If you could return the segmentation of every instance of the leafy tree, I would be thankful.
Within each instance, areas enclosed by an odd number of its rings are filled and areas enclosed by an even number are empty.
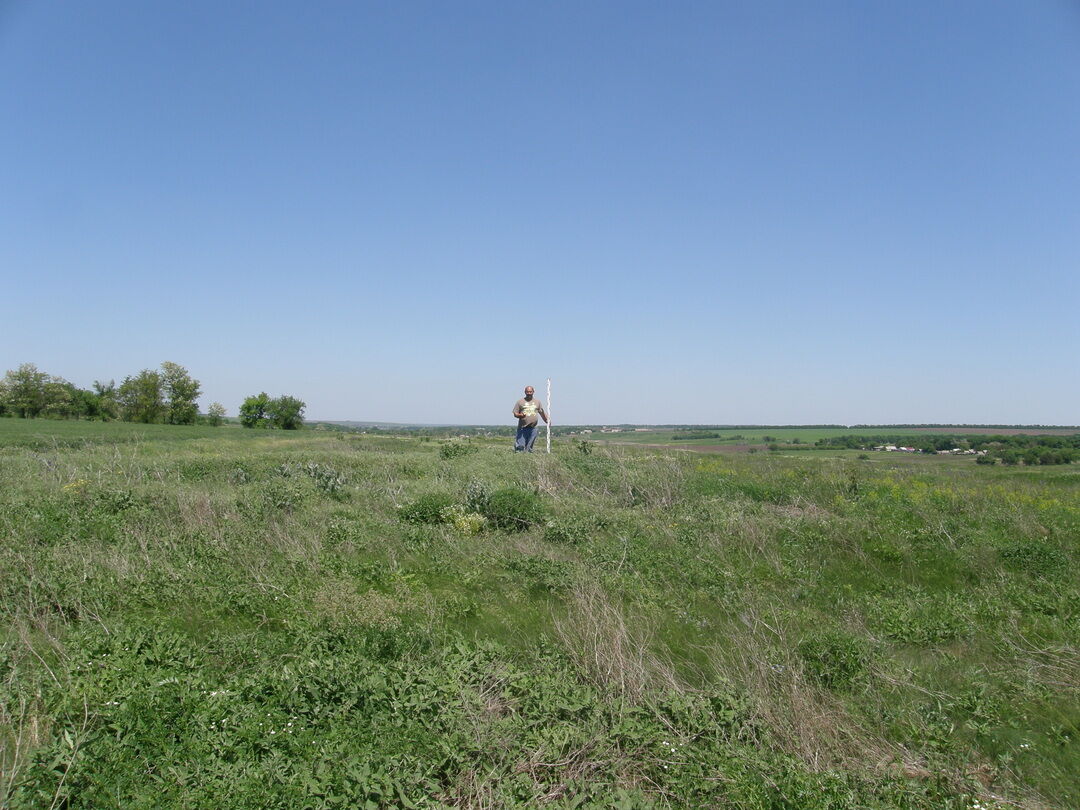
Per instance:
[[[167,400],[167,421],[171,424],[194,424],[198,413],[196,401],[201,393],[200,383],[193,379],[185,368],[175,363],[167,361],[162,363],[160,376],[164,394]]]
[[[267,407],[267,414],[273,427],[288,430],[300,429],[303,423],[303,415],[306,405],[303,401],[291,396],[284,395],[271,400]]]
[[[120,410],[118,400],[118,391],[114,380],[111,380],[106,384],[96,380],[93,385],[94,393],[97,399],[97,411],[101,419],[106,420],[119,418]]]
[[[53,418],[64,418],[75,415],[75,402],[77,389],[74,385],[61,378],[49,376],[44,385],[44,406],[41,414]]]
[[[100,399],[94,391],[83,389],[73,388],[70,415],[76,418],[94,420],[106,418],[102,415]]]
[[[207,413],[207,420],[210,425],[215,426],[219,426],[223,423],[226,416],[226,409],[220,402],[214,402],[209,407]]]
[[[247,397],[239,408],[239,417],[242,425],[247,428],[264,427],[270,427],[267,412],[271,399],[265,391],[259,394]]]
[[[134,377],[126,377],[118,389],[117,398],[124,420],[145,423],[151,423],[160,421],[165,412],[162,377],[158,372],[148,369],[142,371]]]
[[[9,370],[0,386],[0,399],[3,399],[6,409],[19,417],[30,418],[37,416],[44,410],[46,403],[46,384],[50,378],[46,373],[39,371],[34,364],[26,363],[20,365],[15,371]]]
[[[259,394],[247,397],[239,409],[240,422],[244,427],[255,428],[276,428],[290,430],[299,429],[303,423],[303,414],[306,404],[293,396],[282,396],[271,399],[264,391]]]

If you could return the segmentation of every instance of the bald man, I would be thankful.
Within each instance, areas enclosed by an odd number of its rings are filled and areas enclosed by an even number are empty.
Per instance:
[[[545,423],[549,422],[548,416],[541,401],[535,398],[535,392],[533,386],[526,386],[524,390],[524,397],[515,403],[512,415],[518,419],[518,423],[514,448],[516,452],[532,452],[538,431],[538,415],[543,418]]]

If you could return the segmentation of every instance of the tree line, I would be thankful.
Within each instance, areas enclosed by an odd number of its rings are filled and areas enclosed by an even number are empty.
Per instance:
[[[14,370],[8,370],[0,383],[0,416],[23,418],[77,419],[184,425],[205,424],[219,427],[226,419],[226,408],[219,402],[211,403],[205,414],[199,412],[197,401],[202,392],[201,385],[182,365],[167,361],[157,369],[146,369],[124,378],[121,383],[96,381],[90,389],[83,389],[63,378],[40,370],[33,363],[24,363]],[[239,412],[242,426],[288,429],[297,429],[302,426],[305,403],[292,396],[270,397],[265,393],[246,398]]]

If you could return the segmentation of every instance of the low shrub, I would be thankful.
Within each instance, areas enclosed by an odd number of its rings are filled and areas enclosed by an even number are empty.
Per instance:
[[[477,451],[479,448],[474,445],[455,440],[451,440],[442,444],[439,449],[439,454],[440,458],[447,460],[466,456]]]
[[[449,494],[436,492],[424,495],[399,509],[399,518],[406,523],[417,524],[441,524],[445,522],[444,510],[454,505],[454,500]]]
[[[544,521],[546,514],[542,501],[535,493],[513,488],[503,488],[491,493],[484,510],[484,514],[495,527],[507,530],[521,531]]]

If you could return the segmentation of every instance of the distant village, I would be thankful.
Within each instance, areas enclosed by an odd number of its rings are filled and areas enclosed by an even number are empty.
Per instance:
[[[889,444],[876,446],[869,448],[875,451],[888,452],[904,452],[908,453],[927,452],[939,455],[965,455],[982,456],[987,455],[988,450],[963,449],[959,448],[943,449],[931,451],[921,450],[917,448],[908,446],[898,446]]]
[[[610,433],[633,432],[648,432],[651,428],[632,428],[606,427],[607,426],[599,428],[599,433]],[[591,429],[582,429],[579,434],[591,434],[595,431]],[[569,431],[569,435],[576,435],[578,431]]]

